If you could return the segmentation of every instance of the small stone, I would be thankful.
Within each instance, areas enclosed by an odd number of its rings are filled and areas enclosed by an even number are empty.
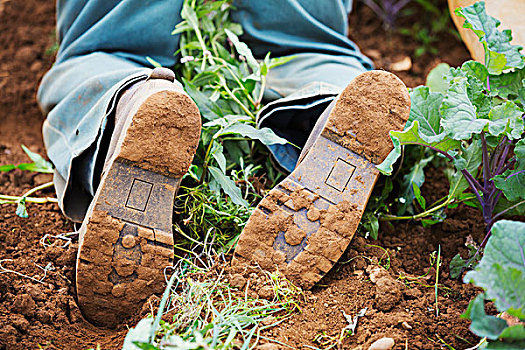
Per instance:
[[[365,51],[365,55],[375,60],[377,60],[381,58],[381,52],[378,50],[372,49],[370,49]]]
[[[280,349],[278,345],[273,343],[267,343],[257,346],[256,350],[278,350]]]
[[[355,275],[359,278],[362,278],[364,274],[364,271],[362,270],[356,270],[352,273]]]
[[[123,237],[122,242],[122,246],[127,249],[129,249],[135,246],[137,243],[136,237],[131,235],[127,235]]]
[[[394,71],[407,71],[411,69],[412,67],[412,62],[410,57],[409,56],[405,56],[405,57],[398,61],[393,63],[390,65],[390,69]]]
[[[384,337],[372,343],[368,350],[387,350],[392,349],[395,343],[394,339],[392,338]]]
[[[376,265],[370,265],[366,268],[366,272],[369,274],[371,282],[375,283],[380,279],[384,277],[389,277],[388,271],[381,267]]]
[[[18,61],[27,62],[33,61],[36,55],[35,51],[34,50],[31,46],[25,46],[17,50],[15,55],[15,59]]]
[[[376,287],[376,298],[375,305],[379,310],[384,311],[388,311],[398,304],[401,299],[402,294],[399,286],[399,282],[395,281],[390,277],[383,277],[377,280]]]
[[[406,330],[411,330],[413,327],[405,321],[403,322],[402,323],[402,327]]]
[[[30,66],[30,70],[33,72],[37,72],[41,70],[43,66],[43,65],[41,61],[36,61]]]
[[[230,285],[233,287],[239,288],[239,289],[244,287],[246,283],[246,279],[240,274],[235,274],[231,276],[231,278]]]

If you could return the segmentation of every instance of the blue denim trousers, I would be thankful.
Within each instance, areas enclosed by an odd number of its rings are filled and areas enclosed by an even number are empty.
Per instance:
[[[106,128],[108,118],[114,111],[119,92],[136,82],[145,79],[152,69],[145,56],[151,57],[165,67],[173,67],[178,58],[173,54],[178,48],[179,36],[170,34],[181,19],[182,0],[57,0],[57,34],[60,46],[55,63],[43,79],[38,91],[38,101],[46,117],[43,127],[43,138],[50,159],[56,168],[54,180],[61,209],[72,221],[82,221],[100,180],[100,171],[96,164],[105,158],[104,140],[111,131]],[[265,94],[266,106],[258,115],[258,125],[270,127],[278,134],[297,144],[304,144],[317,117],[338,93],[357,75],[372,68],[372,64],[347,37],[348,15],[352,4],[350,0],[235,0],[234,20],[242,25],[245,33],[242,38],[252,49],[256,58],[263,58],[269,50],[273,57],[296,55],[295,59],[269,72]],[[289,172],[294,169],[300,150],[290,145],[278,145],[269,147],[278,163]]]

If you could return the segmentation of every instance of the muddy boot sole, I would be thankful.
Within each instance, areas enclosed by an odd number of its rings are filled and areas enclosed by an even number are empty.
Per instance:
[[[107,164],[100,184],[80,230],[79,245],[76,268],[76,285],[79,306],[85,318],[97,326],[114,327],[137,310],[147,298],[156,293],[161,293],[165,287],[164,267],[173,265],[174,250],[173,245],[172,220],[173,202],[181,180],[191,163],[200,137],[201,121],[198,109],[192,100],[183,92],[171,91],[160,91],[151,95],[131,108],[130,116],[126,121],[112,158]]]
[[[309,289],[330,270],[347,248],[355,232],[379,174],[375,164],[380,164],[393,148],[389,135],[389,130],[402,130],[409,116],[410,100],[406,86],[393,74],[382,71],[370,71],[357,76],[339,96],[324,125],[320,134],[296,169],[261,201],[250,218],[238,241],[232,265],[257,263],[265,270],[278,270],[295,283],[305,289]]]

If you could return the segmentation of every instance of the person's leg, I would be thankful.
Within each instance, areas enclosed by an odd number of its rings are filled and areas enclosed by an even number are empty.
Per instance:
[[[86,318],[97,325],[114,326],[132,313],[152,294],[164,290],[164,268],[173,265],[172,204],[181,179],[191,164],[200,137],[200,114],[195,104],[176,81],[173,72],[166,68],[146,69],[148,55],[164,66],[173,66],[179,38],[170,34],[180,19],[182,0],[133,0],[111,1],[105,0],[75,1],[65,0],[58,3],[58,32],[60,47],[56,63],[46,75],[39,89],[38,100],[47,117],[43,127],[44,141],[50,158],[55,165],[55,183],[62,210],[73,220],[82,222],[79,232],[79,245],[76,264],[76,287],[79,307]]]
[[[55,64],[45,76],[38,90],[38,100],[42,110],[47,116],[43,126],[44,141],[49,157],[55,166],[55,184],[60,206],[66,215],[74,221],[81,222],[95,193],[101,170],[97,165],[103,162],[105,155],[101,148],[105,148],[103,135],[111,132],[111,121],[109,117],[114,111],[119,94],[134,83],[146,79],[151,72],[145,56],[149,56],[164,66],[171,67],[176,62],[173,54],[178,46],[178,36],[171,35],[171,31],[180,20],[181,0],[87,0],[79,1],[59,0],[57,4],[57,31],[60,47]]]
[[[372,68],[372,62],[359,51],[357,45],[348,39],[348,14],[351,8],[351,0],[275,0],[261,1],[235,0],[236,9],[232,17],[242,25],[245,33],[243,37],[258,58],[264,57],[269,50],[274,58],[289,55],[296,56],[290,62],[270,70],[265,91],[265,101],[270,102],[258,115],[258,126],[263,127],[270,127],[280,136],[284,137],[299,147],[303,146],[318,117],[334,98],[339,93],[359,74]],[[270,145],[271,151],[280,165],[288,171],[293,171],[301,150],[291,145]]]

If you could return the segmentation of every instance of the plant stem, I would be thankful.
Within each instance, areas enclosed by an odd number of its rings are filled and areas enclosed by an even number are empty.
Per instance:
[[[387,215],[380,217],[380,220],[385,221],[407,220],[417,220],[423,218],[440,209],[446,206],[454,201],[454,199],[449,199],[437,206],[418,214],[410,216],[399,216]]]
[[[500,174],[500,172],[505,162],[509,151],[512,144],[512,142],[506,142],[505,145],[505,149],[504,147],[503,153],[500,158],[499,163],[494,173],[494,175],[496,175]],[[503,138],[506,139],[506,136]]]
[[[43,189],[48,188],[53,186],[53,182],[48,182],[33,188],[28,191],[21,196],[1,195],[0,193],[0,200],[19,201],[23,198],[25,198],[26,202],[38,203],[41,204],[51,202],[57,203],[59,201],[55,198],[49,197],[40,198],[36,197],[27,197],[32,194]]]
[[[497,218],[503,215],[507,212],[523,204],[525,204],[525,200],[522,201],[500,212],[494,216],[493,215],[492,222],[495,222]]]
[[[221,80],[221,84],[222,86],[230,97],[235,101],[252,120],[255,120],[255,117],[251,111],[238,99],[228,87],[226,83],[222,78]]]
[[[211,151],[212,147],[214,143],[214,139],[212,139],[209,144],[204,158],[203,167],[203,171],[201,175],[200,184],[201,184],[204,182],[208,167],[209,159],[209,155]]]
[[[262,101],[264,94],[265,87],[266,83],[266,76],[262,75],[261,76],[261,88],[259,96],[256,101],[256,104],[253,106],[257,109]]]
[[[472,175],[466,171],[464,169],[462,172],[465,177],[466,180],[476,196],[480,204],[484,207],[484,203],[483,199],[476,188],[480,186],[479,184],[474,178],[473,182],[469,177],[465,175],[465,173],[471,176],[472,178]]]
[[[410,220],[417,220],[423,218],[440,209],[456,201],[453,197],[451,200],[448,195],[436,201],[431,205],[431,209],[426,210],[426,211],[415,215],[409,216],[399,216],[389,215],[381,216],[379,219],[383,221]],[[458,201],[460,203],[471,199],[475,197],[468,197]],[[439,205],[437,204],[441,202],[446,199],[446,201]]]
[[[481,136],[482,150],[483,172],[484,189],[487,189],[489,185],[489,179],[492,178],[492,177],[489,166],[489,159],[487,147],[487,144],[484,131],[482,131]]]
[[[491,160],[491,170],[492,174],[497,174],[495,173],[500,157],[501,153],[504,148],[505,144],[506,136],[504,136],[500,142],[498,144],[492,155]]]
[[[414,144],[422,146],[424,146],[431,149],[436,152],[441,154],[448,158],[451,162],[455,161],[455,158],[448,154],[448,153],[437,148],[429,145],[425,145],[420,143],[412,143]]]
[[[469,172],[464,169],[461,171],[464,176],[469,184],[474,190],[474,191],[478,197],[478,201],[479,199],[481,204],[482,202],[481,198],[475,189],[481,190],[481,191],[485,193],[487,192],[479,183]],[[448,154],[448,153],[429,145],[427,145],[423,144],[415,142],[413,143],[405,143],[408,144],[414,144],[427,147],[427,148],[431,149],[436,152],[441,154],[446,157],[451,161],[454,162],[455,158]]]
[[[43,204],[46,203],[58,203],[58,199],[51,197],[41,197],[43,198],[35,197],[25,197],[26,202],[31,203]],[[22,199],[23,197],[24,196],[19,196],[1,195],[0,193],[0,200],[5,200],[9,201],[16,202]]]
[[[440,316],[439,315],[438,296],[438,286],[439,276],[439,272],[441,261],[440,249],[440,245],[438,245],[438,254],[436,264],[436,272],[435,291],[435,297],[436,313],[436,317]]]
[[[23,193],[23,197],[26,197],[40,190],[54,186],[52,180],[51,182],[45,183],[34,188],[28,191],[24,194]]]
[[[235,73],[234,73],[228,65],[226,61],[221,58],[217,57],[216,59],[223,63],[224,67],[228,70],[237,83],[241,89],[245,91],[246,89]],[[256,109],[257,106],[257,102],[253,100],[253,99],[249,93],[245,94],[247,98],[250,102]]]
[[[484,188],[481,185],[467,170],[463,169],[461,171],[467,181],[474,191],[481,203],[481,198],[479,195],[477,190],[481,191],[485,194],[488,194],[488,191]]]
[[[516,164],[516,159],[513,159],[508,163],[500,170],[500,174],[505,172],[507,170],[513,165],[514,165],[515,162]],[[500,175],[496,173],[494,173],[497,175]]]

